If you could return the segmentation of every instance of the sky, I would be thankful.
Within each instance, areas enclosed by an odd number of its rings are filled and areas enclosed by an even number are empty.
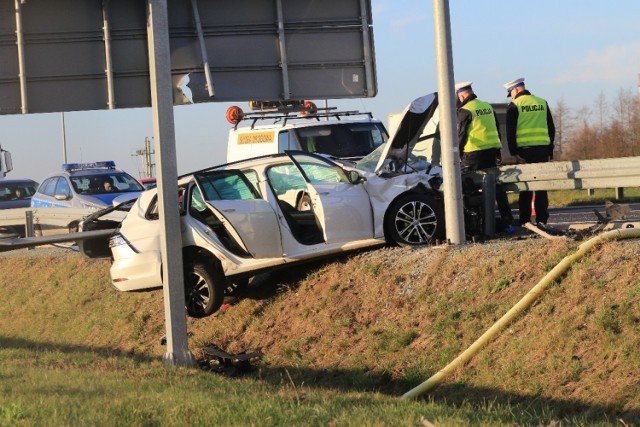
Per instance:
[[[501,1],[449,0],[455,82],[472,81],[475,93],[487,102],[507,102],[503,83],[521,77],[525,77],[527,87],[532,93],[547,99],[552,109],[561,100],[571,109],[594,106],[597,96],[613,101],[621,90],[637,92],[640,69],[640,0],[617,0],[613,1],[575,0]],[[374,42],[378,93],[372,98],[328,101],[329,105],[341,109],[369,111],[386,124],[388,115],[400,111],[415,98],[437,90],[432,1],[424,0],[372,0]],[[153,138],[151,108],[63,113],[67,162],[89,162],[114,159],[118,166],[137,178],[143,176],[142,158],[134,153],[144,147],[145,138]],[[0,115],[0,147],[12,153],[14,169],[6,178],[29,178],[41,182],[46,175],[59,169],[64,157],[63,143],[62,112],[48,114]],[[231,105],[239,105],[247,110],[246,103],[203,103],[174,107],[178,174],[225,163],[227,137],[230,126],[225,119],[225,111]]]

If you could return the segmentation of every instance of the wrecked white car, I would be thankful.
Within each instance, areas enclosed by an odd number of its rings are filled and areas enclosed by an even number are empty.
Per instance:
[[[221,305],[225,288],[231,283],[241,283],[256,274],[287,265],[387,243],[403,245],[425,245],[445,237],[444,209],[440,187],[442,180],[439,168],[431,168],[425,158],[408,152],[409,142],[418,140],[435,109],[436,97],[431,95],[428,112],[423,112],[418,126],[412,121],[413,137],[400,126],[397,133],[407,140],[390,139],[385,148],[371,154],[356,165],[339,165],[324,156],[298,151],[249,159],[200,171],[181,177],[178,182],[181,220],[187,313],[194,318],[213,314]],[[162,287],[162,268],[160,248],[161,226],[158,213],[157,190],[153,189],[142,193],[109,241],[110,254],[98,249],[91,241],[85,241],[80,250],[88,256],[112,256],[111,278],[113,286],[122,291],[141,291]],[[81,224],[84,230],[99,229],[99,216],[95,215]]]

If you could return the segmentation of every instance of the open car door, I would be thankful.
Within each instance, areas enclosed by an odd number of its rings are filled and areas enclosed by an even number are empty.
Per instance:
[[[253,186],[242,172],[238,170],[216,170],[198,173],[194,175],[201,197],[196,190],[190,199],[190,209],[194,209],[202,214],[209,209],[222,224],[229,235],[239,247],[256,258],[282,257],[282,248],[280,230],[276,213],[268,202],[262,199]],[[199,197],[205,198],[206,207],[204,203]]]
[[[373,213],[368,193],[362,185],[352,183],[343,169],[339,166],[321,156],[299,151],[286,151],[304,178],[311,201],[312,208],[322,229],[326,243],[344,242],[374,238]]]

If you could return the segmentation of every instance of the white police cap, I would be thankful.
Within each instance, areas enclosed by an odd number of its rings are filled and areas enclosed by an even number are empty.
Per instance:
[[[506,90],[507,90],[508,94],[507,96],[510,96],[510,91],[519,86],[524,86],[524,78],[519,78],[508,82],[503,85]]]
[[[461,82],[454,85],[456,86],[454,86],[456,94],[465,90],[470,90],[471,88],[472,83],[471,81],[467,81],[465,82]]]

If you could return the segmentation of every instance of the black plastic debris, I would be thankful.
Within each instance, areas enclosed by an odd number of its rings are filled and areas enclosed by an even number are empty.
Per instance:
[[[211,371],[224,374],[230,376],[236,376],[244,374],[250,371],[253,367],[253,363],[255,363],[264,355],[260,349],[250,352],[242,352],[235,354],[229,353],[223,350],[218,346],[214,344],[209,344],[202,347],[204,358],[198,362],[201,369],[207,371]]]

